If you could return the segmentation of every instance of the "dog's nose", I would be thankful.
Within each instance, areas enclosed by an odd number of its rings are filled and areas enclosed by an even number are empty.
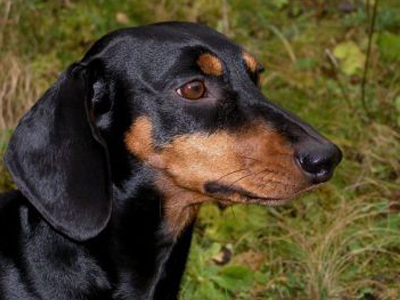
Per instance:
[[[306,146],[303,145],[296,153],[296,159],[302,169],[306,175],[310,179],[313,184],[321,183],[327,181],[332,177],[334,169],[340,162],[342,158],[342,152],[336,145],[329,143],[319,144],[313,143]]]

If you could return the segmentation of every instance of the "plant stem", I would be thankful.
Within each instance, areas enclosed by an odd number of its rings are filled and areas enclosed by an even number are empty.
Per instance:
[[[368,46],[366,59],[364,67],[364,71],[361,84],[361,102],[368,119],[371,119],[371,114],[369,109],[366,103],[366,94],[365,92],[366,88],[367,78],[370,62],[372,43],[372,42],[374,31],[375,26],[379,0],[375,0],[374,3],[372,15],[372,19],[370,23],[370,26],[368,36]]]

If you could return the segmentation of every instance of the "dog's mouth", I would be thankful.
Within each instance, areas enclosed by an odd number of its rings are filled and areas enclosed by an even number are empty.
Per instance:
[[[303,188],[299,189],[295,192],[287,193],[274,197],[267,197],[256,194],[245,189],[237,186],[227,185],[213,181],[205,183],[204,188],[206,193],[225,202],[232,203],[249,203],[262,205],[269,206],[279,206],[284,205],[305,192],[310,190],[314,187]]]
[[[256,196],[247,196],[248,201],[246,202],[251,203],[264,205],[271,206],[279,206],[284,205],[291,201],[293,199],[291,198],[268,198]]]

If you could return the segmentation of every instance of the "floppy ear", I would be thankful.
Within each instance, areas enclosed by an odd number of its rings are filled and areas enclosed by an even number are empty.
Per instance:
[[[110,218],[112,205],[109,166],[106,146],[90,119],[89,110],[91,103],[90,95],[94,93],[88,85],[88,75],[85,69],[79,64],[74,64],[65,71],[56,82],[21,120],[12,137],[5,157],[5,161],[18,187],[32,204],[55,229],[75,240],[82,241],[92,238],[101,232],[106,226]]]

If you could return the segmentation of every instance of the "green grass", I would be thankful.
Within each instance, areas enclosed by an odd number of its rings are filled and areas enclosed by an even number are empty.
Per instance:
[[[205,206],[201,212],[181,293],[182,300],[233,299],[359,300],[372,295],[377,299],[398,300],[400,296],[400,18],[400,2],[396,0],[380,1],[365,92],[366,109],[362,104],[360,90],[368,42],[368,32],[372,10],[362,5],[373,1],[346,1],[353,4],[354,12],[347,14],[338,8],[344,1],[302,0],[233,0],[93,1],[46,1],[0,0],[0,152],[4,153],[7,141],[18,119],[67,65],[79,59],[96,39],[112,29],[172,19],[202,22],[225,33],[243,45],[265,65],[266,71],[262,80],[264,93],[272,100],[295,112],[341,146],[344,152],[344,161],[339,167],[333,180],[316,191],[283,208],[265,208],[253,206],[233,207],[221,212],[216,206]],[[0,190],[13,186],[1,164]],[[223,265],[218,264],[223,253],[230,259]]]

